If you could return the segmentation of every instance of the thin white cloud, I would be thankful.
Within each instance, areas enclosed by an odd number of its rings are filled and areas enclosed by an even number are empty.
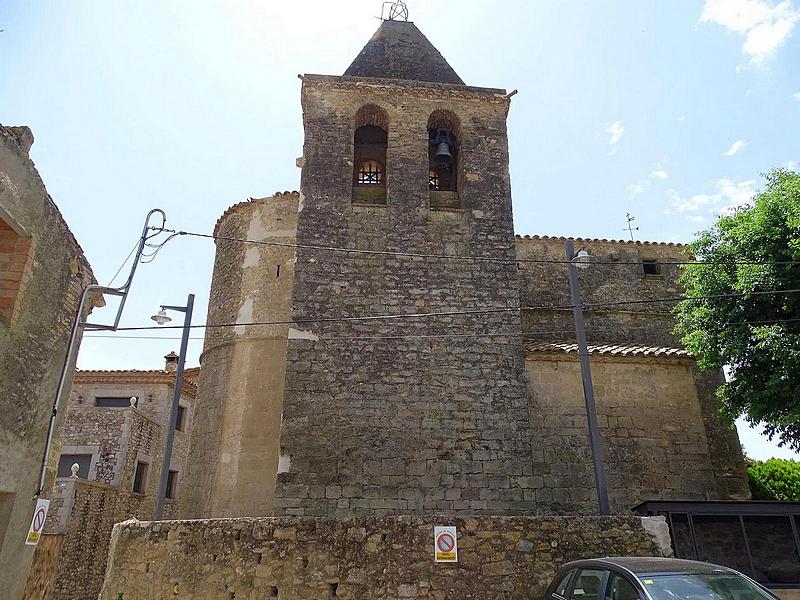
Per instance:
[[[656,178],[664,180],[668,178],[669,176],[667,172],[665,170],[661,169],[656,169],[651,172],[651,175]]]
[[[705,221],[705,217],[701,215],[691,214],[685,216],[686,220],[695,223],[701,223]]]
[[[700,22],[718,24],[733,32],[745,36],[741,51],[750,58],[751,65],[763,65],[790,36],[800,17],[800,12],[794,9],[791,0],[786,0],[776,3],[770,0],[706,0],[700,18]]]
[[[680,115],[675,119],[679,122],[683,122],[686,120],[686,116],[684,115]]]
[[[741,206],[749,204],[755,193],[755,180],[736,182],[724,178],[713,181],[714,193],[704,194],[696,194],[689,197],[683,197],[673,189],[666,190],[669,201],[668,213],[673,214],[696,213],[706,210],[711,214],[716,213],[727,213]]]
[[[626,189],[629,193],[634,194],[639,194],[643,192],[644,191],[644,187],[642,184],[638,183],[634,183],[629,185],[628,185]]]
[[[728,156],[732,156],[736,154],[743,149],[748,145],[746,141],[742,140],[736,140],[728,150],[723,153],[723,155]]]
[[[799,161],[791,160],[784,164],[785,168],[790,171],[797,171],[800,165]]]
[[[612,145],[619,143],[624,133],[625,129],[620,121],[616,121],[610,125],[606,127],[605,131],[610,135],[609,144]]]
[[[791,98],[796,101],[800,102],[800,92],[796,92],[791,95]]]

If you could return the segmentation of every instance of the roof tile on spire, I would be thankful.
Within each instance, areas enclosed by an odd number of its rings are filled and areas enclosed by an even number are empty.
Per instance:
[[[395,79],[464,85],[463,81],[434,46],[412,22],[385,20],[345,72],[344,76]]]

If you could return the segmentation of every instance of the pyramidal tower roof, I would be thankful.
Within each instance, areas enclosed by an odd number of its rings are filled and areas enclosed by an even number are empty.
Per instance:
[[[411,21],[384,20],[378,29],[345,72],[344,76],[408,80],[450,84],[465,85],[463,81],[434,46]]]

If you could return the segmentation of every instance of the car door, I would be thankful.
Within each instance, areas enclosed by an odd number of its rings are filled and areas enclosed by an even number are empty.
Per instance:
[[[570,597],[570,600],[603,600],[608,575],[608,571],[599,567],[579,568],[572,581]]]
[[[551,591],[546,600],[568,600],[569,587],[572,578],[575,572],[575,568],[560,575],[560,577],[554,585],[551,585]]]
[[[603,600],[643,600],[642,597],[633,581],[627,576],[622,573],[611,570],[609,574],[605,589]]]

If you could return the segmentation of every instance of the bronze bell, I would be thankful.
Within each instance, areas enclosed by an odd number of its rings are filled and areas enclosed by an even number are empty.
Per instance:
[[[442,141],[437,145],[437,149],[435,155],[436,159],[441,159],[449,161],[453,159],[448,142]]]

